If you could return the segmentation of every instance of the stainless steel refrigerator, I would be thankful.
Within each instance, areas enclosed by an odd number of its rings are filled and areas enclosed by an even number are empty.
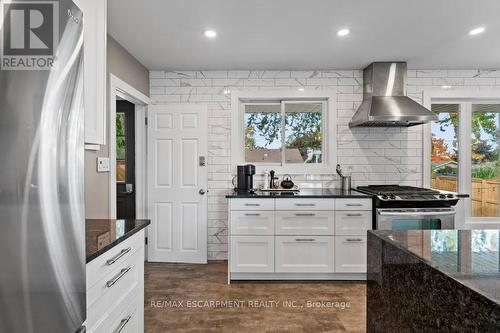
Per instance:
[[[2,8],[0,20],[2,39],[2,60],[0,71],[0,321],[0,333],[34,332],[63,333],[80,331],[86,317],[84,187],[83,76],[83,29],[82,12],[70,1],[56,1],[0,1]],[[50,67],[36,67],[49,65],[51,57],[53,62]]]

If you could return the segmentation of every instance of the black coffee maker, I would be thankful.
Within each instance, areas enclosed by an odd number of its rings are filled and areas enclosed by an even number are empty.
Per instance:
[[[233,183],[236,187],[235,186],[235,190],[239,192],[253,192],[253,175],[255,175],[255,166],[250,164],[245,165],[241,165],[237,166],[237,167],[236,186],[233,181]]]

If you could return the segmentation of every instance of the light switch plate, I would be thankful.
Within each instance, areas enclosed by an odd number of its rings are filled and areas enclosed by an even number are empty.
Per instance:
[[[97,157],[97,172],[108,172],[110,171],[109,158],[107,157]]]

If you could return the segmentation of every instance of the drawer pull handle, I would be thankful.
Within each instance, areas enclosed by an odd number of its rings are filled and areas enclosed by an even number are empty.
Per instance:
[[[106,261],[107,265],[111,265],[115,263],[117,261],[123,256],[127,253],[131,251],[131,249],[133,248],[129,247],[125,249],[123,249],[121,250],[119,254],[118,254],[114,257]]]
[[[295,241],[300,242],[311,242],[315,241],[315,239],[311,238],[296,238]]]
[[[356,204],[346,204],[346,206],[351,207],[359,207],[364,205],[358,203]]]
[[[125,318],[121,320],[119,326],[115,329],[114,333],[120,333],[126,325],[127,325],[131,318],[131,315],[130,315]]]
[[[312,203],[306,203],[300,204],[302,203],[296,203],[295,206],[304,207],[304,206],[311,207],[316,205]]]
[[[360,217],[363,215],[358,213],[356,214],[346,214],[346,216],[351,217]]]
[[[257,217],[262,215],[258,213],[247,213],[243,215],[248,216],[256,216]]]
[[[347,238],[346,241],[349,242],[361,242],[364,240],[360,238]]]
[[[113,278],[110,281],[106,282],[106,287],[109,288],[111,287],[123,277],[126,273],[130,271],[132,267],[130,266],[128,267],[123,269]]]
[[[296,213],[295,216],[300,217],[312,217],[316,215],[317,214],[311,213]]]
[[[260,206],[260,204],[256,204],[246,203],[245,206]]]

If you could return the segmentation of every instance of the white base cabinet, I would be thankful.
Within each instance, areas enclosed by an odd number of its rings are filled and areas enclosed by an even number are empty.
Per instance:
[[[126,332],[133,333],[144,332],[144,231],[142,230],[137,233],[87,264],[87,332],[92,333]]]
[[[334,236],[276,236],[276,272],[296,272],[303,273],[330,272],[334,271]]]
[[[345,273],[366,273],[367,249],[367,236],[335,236],[335,271]]]
[[[235,236],[231,238],[231,271],[236,272],[274,272],[274,236]]]
[[[339,199],[329,198],[231,198],[229,204],[229,249],[228,282],[232,279],[264,280],[309,279],[320,279],[359,280],[366,279],[366,232],[372,227],[372,198],[354,198]]]

